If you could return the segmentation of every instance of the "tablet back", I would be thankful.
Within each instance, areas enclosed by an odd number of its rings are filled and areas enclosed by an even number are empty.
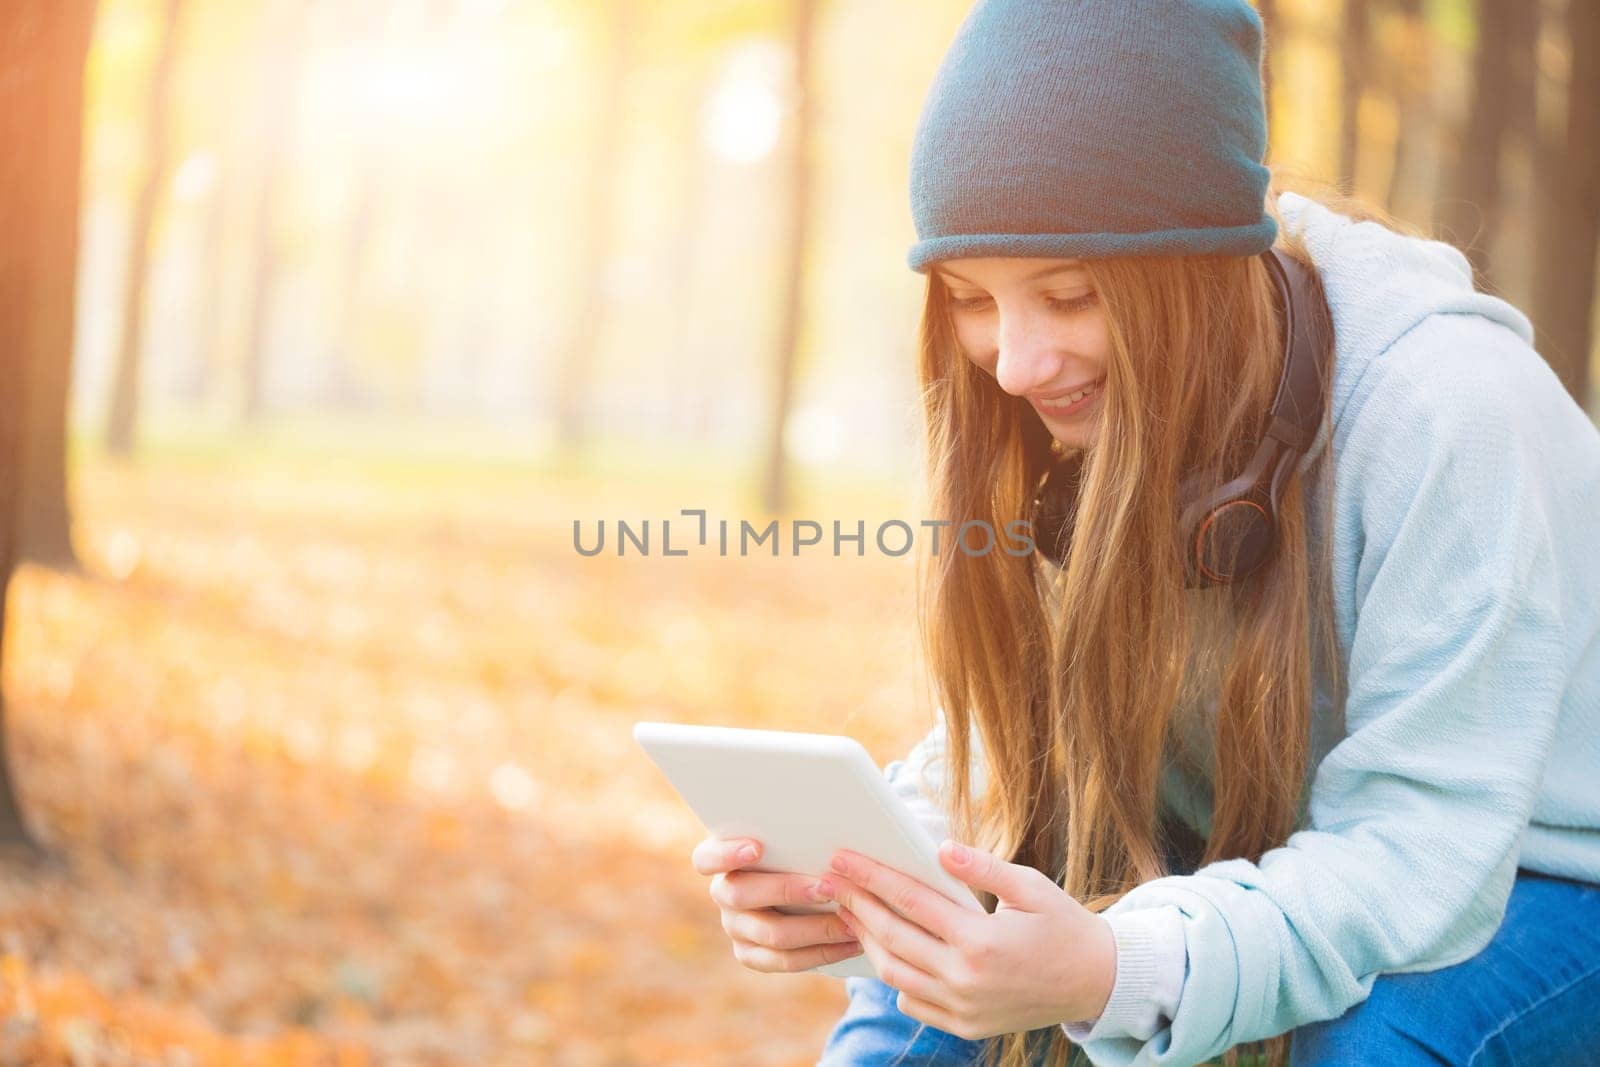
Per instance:
[[[852,738],[833,735],[664,723],[640,722],[633,735],[712,834],[721,837],[751,837],[763,842],[762,860],[748,869],[820,875],[826,871],[833,851],[843,848],[858,852],[919,879],[965,907],[982,908],[970,889],[943,869],[937,858],[937,845],[900,798],[894,794],[866,750]],[[833,976],[874,974],[864,955],[817,969]],[[829,904],[798,910],[833,911],[837,905]]]

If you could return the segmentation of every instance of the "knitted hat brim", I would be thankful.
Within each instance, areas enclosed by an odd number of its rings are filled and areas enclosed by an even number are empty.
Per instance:
[[[908,265],[915,271],[926,273],[934,263],[947,259],[1008,256],[1046,258],[1090,258],[1119,255],[1178,254],[1254,255],[1266,251],[1276,240],[1278,225],[1270,216],[1265,216],[1249,226],[1175,229],[1125,234],[953,234],[918,242],[908,251]]]

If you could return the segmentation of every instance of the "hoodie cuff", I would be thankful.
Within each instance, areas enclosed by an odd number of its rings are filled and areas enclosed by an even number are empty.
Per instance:
[[[1111,927],[1115,938],[1117,971],[1113,990],[1101,1015],[1092,1020],[1060,1024],[1070,1040],[1079,1044],[1107,1037],[1131,1037],[1142,1041],[1148,1040],[1170,1023],[1180,998],[1187,964],[1185,936],[1181,912],[1177,905],[1169,904],[1153,908],[1135,909],[1103,916]]]

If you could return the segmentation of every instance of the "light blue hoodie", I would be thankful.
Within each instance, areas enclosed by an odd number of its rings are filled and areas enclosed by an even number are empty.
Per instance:
[[[1501,923],[1517,867],[1600,883],[1600,433],[1533,348],[1531,323],[1516,307],[1472,288],[1470,264],[1458,250],[1336,214],[1315,201],[1287,192],[1277,202],[1286,229],[1300,230],[1325,287],[1336,336],[1332,406],[1302,470],[1313,480],[1325,475],[1315,455],[1333,434],[1332,559],[1335,627],[1347,688],[1342,703],[1331,696],[1321,668],[1314,714],[1309,809],[1299,831],[1256,863],[1236,858],[1139,885],[1104,912],[1117,934],[1119,977],[1099,1026],[1075,1029],[1095,1065],[1197,1064],[1232,1046],[1340,1015],[1367,997],[1378,974],[1439,969],[1476,955]],[[1210,830],[1210,777],[1169,766],[1163,777],[1163,802],[1203,835]],[[937,795],[943,722],[906,758],[885,771],[903,797]],[[1181,740],[1198,766],[1210,768],[1214,705]],[[1158,1019],[1148,1008],[1161,1000],[1163,967],[1176,989],[1175,958],[1186,959],[1174,1013]]]

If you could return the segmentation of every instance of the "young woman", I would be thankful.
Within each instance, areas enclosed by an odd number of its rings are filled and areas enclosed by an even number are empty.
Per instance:
[[[1462,253],[1330,203],[1267,188],[1258,18],[1243,0],[988,0],[971,11],[929,91],[912,153],[913,267],[929,275],[920,358],[934,514],[954,523],[1065,516],[1063,531],[1035,522],[1036,554],[946,552],[925,558],[922,631],[941,713],[929,737],[885,772],[941,840],[944,866],[984,895],[987,913],[964,912],[924,885],[853,854],[820,880],[748,871],[761,843],[707,839],[695,851],[739,960],[757,971],[797,971],[864,951],[881,979],[849,979],[850,1006],[823,1050],[823,1064],[1062,1063],[1076,1043],[1094,1064],[1196,1064],[1258,1042],[1274,1064],[1600,1062],[1600,434],[1534,349],[1526,316],[1474,286]],[[785,916],[775,904],[837,900],[838,915]]]

